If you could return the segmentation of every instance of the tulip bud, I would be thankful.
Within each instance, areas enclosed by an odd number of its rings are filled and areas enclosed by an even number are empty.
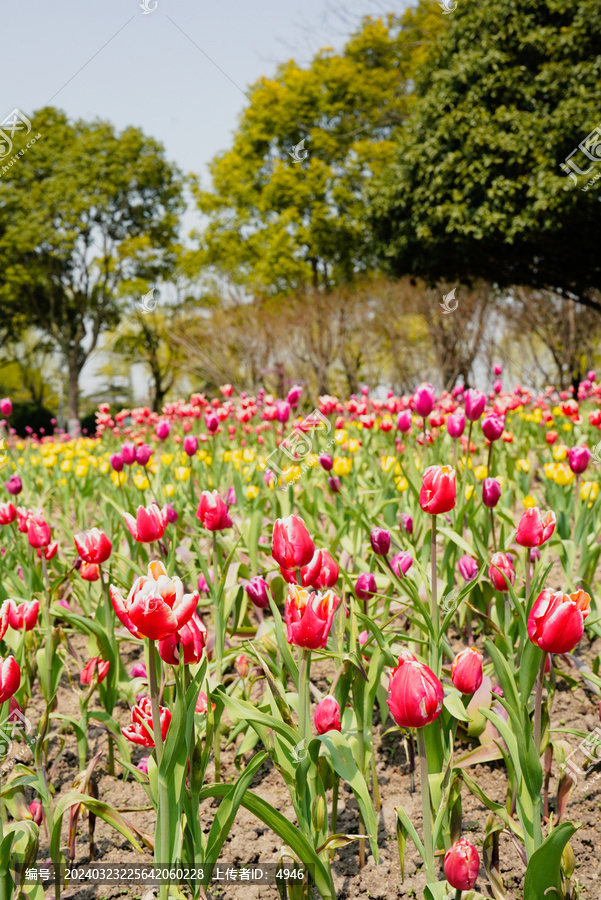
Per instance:
[[[17,475],[13,473],[5,484],[6,489],[11,495],[16,496],[21,493],[22,489],[22,483],[21,478]]]
[[[206,490],[202,492],[200,501],[196,512],[196,516],[205,528],[212,532],[220,531],[232,526],[232,521],[229,513],[227,504],[221,498],[216,490],[210,492]]]
[[[246,592],[254,606],[261,609],[265,609],[269,608],[269,602],[267,590],[268,588],[268,583],[260,576],[254,576],[245,587]]]
[[[29,805],[29,811],[35,824],[39,826],[42,824],[43,818],[43,809],[42,805],[40,801],[32,801]]]
[[[414,396],[414,403],[417,414],[423,418],[426,418],[431,412],[433,408],[435,395],[433,386],[430,384],[421,384],[416,390]]]
[[[315,551],[315,547],[302,518],[291,515],[284,518],[275,520],[272,539],[272,556],[283,569],[293,570],[308,565],[311,561]]]
[[[494,393],[498,394],[501,392],[502,388],[502,383],[500,379],[498,379],[494,381],[493,388]]]
[[[394,720],[400,727],[423,727],[436,720],[442,711],[443,699],[443,690],[442,685],[436,675],[410,652],[403,650],[398,661],[398,665],[391,674],[388,688],[389,696],[387,702]]]
[[[167,439],[171,431],[171,427],[169,422],[165,420],[160,420],[155,427],[155,432],[159,440],[163,441]]]
[[[398,414],[397,419],[397,427],[400,432],[406,433],[410,431],[412,423],[412,415],[411,410],[404,410]]]
[[[326,549],[317,549],[311,561],[308,566],[301,568],[301,578],[304,585],[308,585],[317,589],[322,590],[329,588],[333,588],[337,583],[339,575],[339,567],[330,554]]]
[[[411,553],[407,551],[400,551],[391,558],[390,565],[399,578],[404,577],[413,564],[413,559]]]
[[[486,394],[480,391],[473,389],[469,389],[464,393],[465,411],[466,417],[472,422],[477,421],[481,416],[484,410],[486,403]]]
[[[175,508],[171,504],[167,504],[165,507],[166,516],[168,523],[173,524],[178,521],[179,515]]]
[[[522,546],[527,547],[532,547],[539,546],[547,541],[553,533],[556,522],[555,512],[549,511],[543,515],[542,511],[537,507],[532,507],[524,511],[516,531],[516,542]]]
[[[568,452],[568,463],[573,473],[578,475],[583,473],[586,469],[591,458],[591,453],[589,449],[586,445],[579,445],[581,446],[572,447]]]
[[[3,661],[0,657],[0,703],[3,703],[14,695],[20,686],[21,674],[19,666],[14,656],[8,656]]]
[[[375,527],[370,534],[370,541],[373,552],[379,555],[386,556],[389,552],[391,541],[390,533],[386,529]]]
[[[318,833],[323,828],[326,818],[326,802],[324,797],[320,794],[315,799],[313,803],[312,814],[312,820],[314,828]]]
[[[109,460],[110,464],[114,471],[120,472],[124,469],[125,462],[121,453],[115,453],[110,456]]]
[[[358,599],[364,601],[369,599],[377,592],[377,588],[375,576],[371,573],[362,573],[358,578],[355,587],[355,593]]]
[[[476,848],[465,838],[461,838],[452,845],[444,857],[444,870],[447,881],[454,888],[461,891],[472,890],[476,883],[478,877],[480,861]]]
[[[8,418],[12,412],[12,401],[8,398],[0,399],[0,414],[4,417]]]
[[[135,462],[136,458],[136,448],[134,443],[130,442],[126,442],[122,444],[120,454],[124,463],[129,466]]]
[[[314,715],[314,722],[318,734],[323,734],[329,731],[334,730],[341,731],[341,713],[339,705],[333,696],[326,696],[316,707]]]
[[[406,513],[401,513],[401,519],[402,525],[405,531],[409,535],[413,535],[413,520],[412,516]]]
[[[461,693],[468,694],[473,694],[480,687],[483,677],[482,654],[476,647],[470,647],[460,652],[453,661],[451,669],[451,676],[453,684]]]
[[[332,457],[328,454],[319,454],[318,461],[321,467],[327,472],[331,471],[333,466],[333,462]]]
[[[10,501],[6,503],[0,503],[0,525],[6,525],[11,523],[16,520],[17,514],[16,510],[14,506]]]
[[[140,444],[136,449],[136,456],[135,458],[137,463],[142,466],[145,467],[148,463],[152,454],[152,449],[149,445],[145,444]]]
[[[423,476],[423,481],[419,497],[420,506],[424,511],[433,515],[449,512],[456,505],[456,490],[455,471],[449,466],[431,466],[426,469]]]
[[[501,375],[503,371],[503,365],[501,364],[496,364],[493,369],[494,373],[497,377]]]
[[[458,568],[465,581],[470,581],[476,578],[478,571],[478,564],[473,558],[466,554],[464,554],[458,561]]]
[[[137,768],[144,774],[148,775],[148,764],[150,757],[146,756],[140,759],[138,765],[137,763]]]
[[[504,417],[498,416],[490,412],[483,420],[481,425],[484,435],[490,443],[500,439],[504,429]]]
[[[247,658],[243,653],[237,657],[236,662],[236,666],[237,672],[240,678],[244,679],[248,676],[249,672],[249,663]]]
[[[217,415],[210,411],[205,414],[205,423],[207,428],[210,433],[214,434],[219,428],[219,419]]]
[[[501,552],[498,552],[492,555],[488,574],[496,590],[503,591],[508,590],[508,585],[515,583],[516,574],[513,565],[507,555]]]
[[[187,435],[184,439],[183,443],[183,447],[184,451],[189,457],[193,457],[196,453],[198,449],[198,438],[193,435]]]
[[[460,438],[464,432],[465,428],[466,416],[463,410],[458,410],[447,418],[446,425],[449,436],[454,439]]]
[[[484,479],[482,493],[482,497],[484,505],[491,509],[495,507],[500,499],[501,491],[501,486],[498,480],[493,478],[488,477]]]
[[[341,488],[341,484],[340,479],[336,476],[327,478],[328,485],[332,493],[336,494],[340,492]]]
[[[584,630],[584,620],[590,611],[590,597],[583,589],[569,595],[545,589],[539,595],[533,605],[528,618],[527,627],[530,640],[546,652],[559,654],[571,652],[582,637]]]

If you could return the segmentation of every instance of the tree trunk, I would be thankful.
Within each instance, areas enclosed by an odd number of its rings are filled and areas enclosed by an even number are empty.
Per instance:
[[[79,415],[79,376],[81,369],[71,354],[68,360],[68,433],[73,436],[78,435],[80,430]]]

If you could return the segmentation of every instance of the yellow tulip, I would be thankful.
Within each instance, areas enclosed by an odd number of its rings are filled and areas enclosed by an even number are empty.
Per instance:
[[[465,489],[465,499],[468,500],[475,494],[475,489],[473,485],[467,485]]]
[[[569,432],[572,430],[573,426],[571,422],[565,422],[562,426],[562,430],[565,432]]]
[[[32,455],[30,458],[30,464],[33,466],[37,466],[40,461],[38,456]]]
[[[558,464],[556,470],[554,479],[555,483],[561,486],[565,486],[570,484],[574,481],[575,477],[574,473],[571,470],[567,464]]]
[[[536,499],[530,495],[526,495],[523,499],[523,504],[525,509],[532,508],[536,506]]]
[[[361,444],[359,440],[354,438],[349,440],[348,444],[348,448],[349,452],[357,452],[360,448]]]
[[[242,455],[243,461],[249,463],[254,461],[255,455],[253,448],[245,448]]]
[[[528,473],[530,470],[530,464],[528,459],[523,458],[516,460],[516,467],[519,472]]]
[[[350,473],[352,466],[352,459],[345,457],[336,457],[333,461],[333,470],[336,476],[342,476],[347,475]]]
[[[75,467],[75,475],[79,478],[84,478],[88,474],[89,468],[87,461],[80,460]]]
[[[259,493],[259,488],[255,485],[249,485],[246,490],[246,493],[249,500],[255,500]]]
[[[334,439],[337,444],[343,444],[347,440],[348,436],[346,429],[340,429],[335,431]]]
[[[288,483],[297,481],[301,475],[301,468],[297,465],[292,465],[284,471],[284,480]]]
[[[551,480],[555,478],[555,475],[557,467],[557,463],[548,463],[544,465],[544,469],[546,478]]]
[[[48,456],[44,459],[42,463],[44,467],[48,468],[52,468],[57,462],[57,456],[53,454],[53,455]]]
[[[117,486],[125,484],[127,480],[127,475],[125,471],[118,472],[113,470],[110,475],[111,480],[115,486]]]
[[[190,469],[184,466],[180,466],[175,468],[174,473],[176,480],[183,482],[189,479],[190,475]]]
[[[318,465],[318,455],[311,453],[305,458],[305,463],[310,469]]]
[[[170,453],[161,453],[160,458],[161,464],[167,467],[173,462],[174,455]]]
[[[598,494],[599,489],[599,485],[597,482],[587,481],[582,484],[580,490],[580,495],[582,500],[589,500],[594,501]]]
[[[227,450],[223,452],[223,458],[224,462],[230,462],[232,458],[232,452],[229,450]],[[199,456],[199,458],[203,458],[201,457]]]
[[[393,456],[381,457],[381,468],[383,472],[389,472],[395,465],[397,461],[395,456]]]
[[[408,481],[405,477],[401,476],[396,478],[395,479],[396,484],[398,492],[404,492],[408,489],[409,485]]]
[[[175,492],[175,488],[173,484],[172,483],[168,483],[166,484],[165,484],[163,489],[164,493],[167,497],[171,497],[173,496]]]
[[[70,459],[65,459],[60,463],[60,468],[62,472],[70,472],[72,469],[72,463]]]
[[[488,471],[487,466],[483,465],[477,465],[474,470],[474,474],[477,480],[482,481],[488,476]]]
[[[109,470],[110,467],[108,462],[105,460],[101,460],[99,466],[99,470],[101,474],[106,474]]]
[[[568,454],[568,451],[565,445],[559,444],[553,448],[553,456],[554,460],[558,462],[562,461],[566,459]]]
[[[133,481],[135,485],[139,490],[143,491],[149,488],[149,481],[147,477],[141,472],[136,472],[133,478]]]

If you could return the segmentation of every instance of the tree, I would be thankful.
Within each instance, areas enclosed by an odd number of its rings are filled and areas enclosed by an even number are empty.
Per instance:
[[[209,222],[201,238],[198,266],[211,266],[216,275],[243,286],[254,296],[302,296],[305,291],[325,291],[372,270],[376,264],[366,220],[365,191],[370,178],[382,173],[392,160],[394,130],[404,122],[412,103],[411,84],[417,66],[425,56],[427,43],[445,26],[436,3],[426,0],[400,18],[367,19],[339,55],[329,48],[321,51],[306,69],[291,61],[279,67],[274,78],[262,77],[252,89],[250,106],[242,113],[232,148],[216,157],[211,164],[212,190],[196,190],[198,206]]]
[[[599,123],[598,103],[601,44],[601,7],[596,0],[490,0],[486,3],[458,0],[458,6],[416,78],[417,101],[404,128],[399,131],[395,161],[372,185],[372,219],[380,255],[395,274],[413,273],[433,283],[440,279],[455,282],[481,277],[493,283],[529,285],[572,295],[601,312],[594,290],[601,278],[599,206],[593,203],[595,193],[578,191],[558,166]],[[601,161],[601,131],[589,141],[589,155]],[[578,166],[596,164],[578,150]],[[586,178],[580,178],[579,187],[584,189]]]
[[[26,146],[28,135],[18,131],[14,139],[13,164],[0,180],[0,259],[3,275],[0,285],[0,300],[4,318],[12,316],[14,340],[24,323],[32,325],[49,338],[64,357],[68,370],[68,412],[70,432],[76,427],[79,414],[79,377],[83,366],[96,347],[101,332],[118,324],[124,297],[139,279],[151,284],[172,270],[176,256],[174,247],[182,201],[182,179],[179,170],[165,159],[163,146],[131,126],[119,134],[107,122],[69,122],[63,112],[46,107],[32,115],[33,129],[40,137],[31,148]]]

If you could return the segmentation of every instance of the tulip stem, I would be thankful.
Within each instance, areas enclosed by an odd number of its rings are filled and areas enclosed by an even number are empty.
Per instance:
[[[160,719],[157,673],[156,666],[155,644],[154,640],[149,640],[148,671],[151,700],[153,730],[157,761],[157,765],[160,766],[162,756],[163,746]]]
[[[440,616],[437,597],[437,572],[436,549],[436,516],[432,514],[431,541],[431,614],[434,638],[431,653],[432,668],[437,675],[439,675],[439,646]]]
[[[431,805],[428,774],[428,767],[424,732],[423,728],[417,728],[417,735],[420,765],[420,774],[422,805],[423,828],[426,872],[428,884],[435,881],[434,857],[434,851],[432,834]]]
[[[526,553],[525,572],[525,599],[526,613],[528,613],[529,600],[530,588],[530,547],[525,548]]]
[[[537,677],[536,693],[534,717],[534,738],[538,754],[540,755],[541,741],[542,715],[542,698],[544,678],[544,673],[547,657],[547,653],[543,651],[543,654]]]
[[[219,553],[217,539],[217,533],[213,531],[212,538],[213,576],[212,591],[214,615],[215,638],[214,647],[216,668],[215,673],[216,685],[220,684],[222,680],[223,666],[223,657],[225,641],[224,630],[225,624],[222,620],[221,597],[218,580],[219,566]],[[213,741],[214,759],[214,774],[215,782],[219,784],[221,767],[220,756],[220,721],[215,721]],[[213,452],[213,460],[215,455]]]
[[[311,652],[305,648],[302,648],[299,669],[299,729],[301,737],[301,742],[308,742],[311,734],[310,719],[310,674]]]
[[[494,515],[494,511],[492,507],[490,508],[491,528],[493,548],[495,553],[497,552],[497,548],[495,532]]]
[[[337,826],[338,803],[339,795],[339,776],[335,775],[332,792],[332,802],[331,825],[331,834],[335,834]],[[333,852],[332,857],[333,859]]]

